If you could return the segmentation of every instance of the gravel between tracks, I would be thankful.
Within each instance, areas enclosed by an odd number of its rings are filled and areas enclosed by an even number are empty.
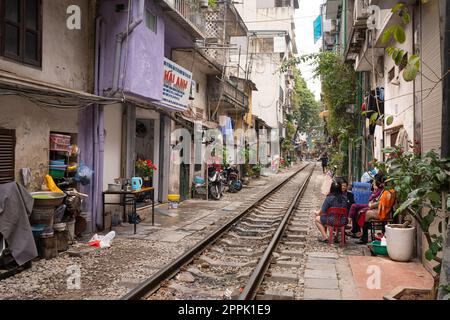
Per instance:
[[[208,233],[215,229],[235,213],[231,212],[226,216],[219,220],[215,224],[184,238],[182,241],[173,243],[141,239],[131,239],[118,236],[114,240],[111,248],[99,250],[80,257],[71,257],[66,253],[60,254],[57,258],[50,260],[41,260],[34,262],[32,268],[7,279],[0,281],[0,299],[65,299],[69,300],[76,299],[84,300],[89,299],[117,299],[124,295],[141,281],[149,277],[162,267],[174,259],[194,245]],[[68,271],[72,267],[79,268],[81,276],[80,289],[68,289],[67,284],[70,277]],[[224,200],[233,201],[238,201],[245,197],[245,191],[237,194],[227,194]],[[265,178],[270,184],[274,184],[286,177],[289,173],[283,173],[273,177]]]

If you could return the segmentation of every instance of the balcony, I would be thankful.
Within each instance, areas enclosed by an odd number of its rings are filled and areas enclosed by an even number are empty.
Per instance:
[[[204,16],[201,10],[200,5],[198,1],[188,0],[157,0],[157,2],[170,17],[181,25],[184,29],[188,31],[194,39],[205,39],[204,31],[206,27],[206,21]]]
[[[209,86],[209,101],[214,102],[219,102],[220,98],[220,106],[221,110],[229,112],[233,111],[234,112],[239,111],[237,112],[247,113],[249,110],[249,97],[241,90],[238,87],[228,80],[221,80],[214,77],[208,79]]]

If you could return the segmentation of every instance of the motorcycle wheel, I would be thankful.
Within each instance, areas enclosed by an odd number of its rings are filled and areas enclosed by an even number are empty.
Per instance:
[[[210,196],[215,200],[219,200],[221,198],[221,194],[218,186],[216,185],[210,187]]]

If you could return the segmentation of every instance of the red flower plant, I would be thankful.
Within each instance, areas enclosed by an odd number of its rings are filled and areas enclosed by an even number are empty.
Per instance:
[[[158,169],[156,167],[151,160],[138,159],[136,162],[135,166],[136,170],[136,173],[143,177],[150,177],[154,174],[152,173]]]

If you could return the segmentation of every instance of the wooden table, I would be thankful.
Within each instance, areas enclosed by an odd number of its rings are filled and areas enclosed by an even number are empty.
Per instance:
[[[152,226],[154,226],[154,193],[155,187],[147,187],[139,190],[133,191],[105,191],[102,193],[103,201],[103,225],[105,229],[105,205],[118,205],[123,207],[123,213],[126,218],[126,209],[127,205],[133,206],[133,210],[132,214],[134,215],[134,232],[136,235],[136,218],[137,214],[136,201],[137,197],[144,194],[149,194],[149,199],[151,199],[152,205]],[[106,202],[106,195],[120,195],[120,202]],[[112,228],[112,222],[111,224],[110,231]]]

